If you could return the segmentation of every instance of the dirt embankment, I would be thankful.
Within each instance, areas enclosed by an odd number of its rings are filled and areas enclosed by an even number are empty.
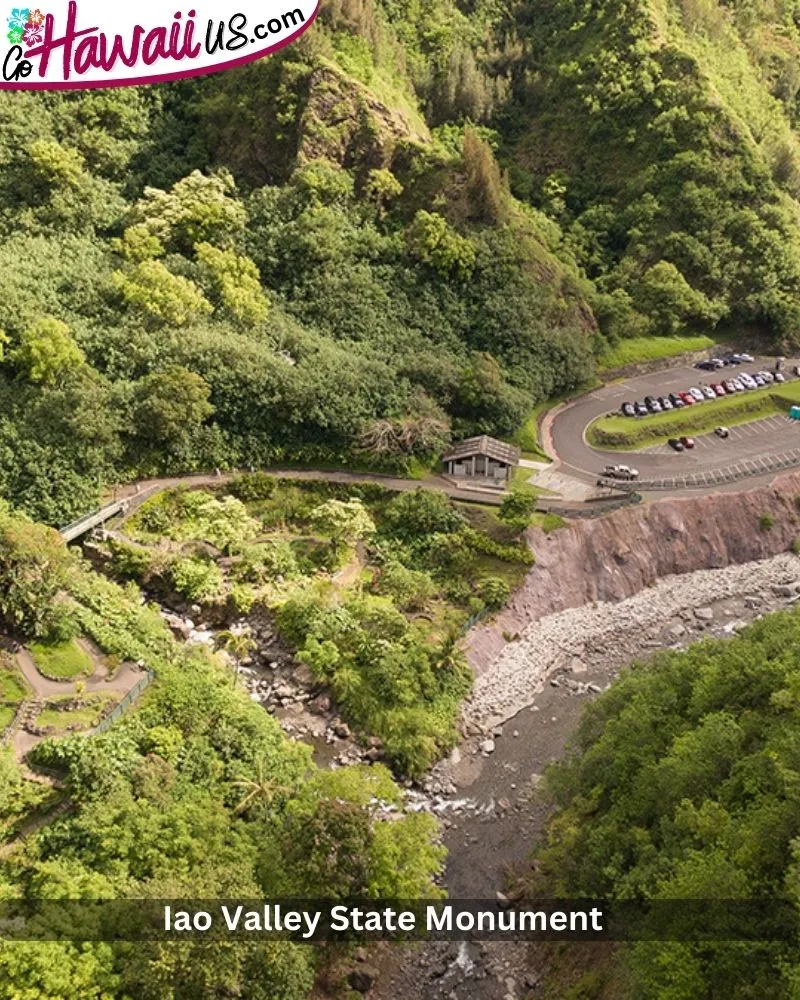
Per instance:
[[[800,496],[800,472],[779,477],[770,486],[737,493],[722,493],[694,498],[669,499],[620,510],[602,519],[572,522],[548,535],[537,529],[529,531],[529,541],[538,559],[521,588],[492,623],[472,629],[469,639],[469,661],[480,675],[491,665],[511,637],[544,616],[595,602],[616,602],[632,596],[666,576],[747,563],[784,553],[800,535],[800,512],[795,499]]]

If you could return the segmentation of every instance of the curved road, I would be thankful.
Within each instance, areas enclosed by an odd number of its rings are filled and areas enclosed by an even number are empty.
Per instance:
[[[623,462],[636,466],[642,480],[658,480],[739,468],[747,475],[762,475],[769,470],[758,468],[759,463],[767,458],[800,449],[800,424],[776,416],[731,429],[731,438],[722,441],[712,434],[698,438],[695,449],[677,454],[664,445],[628,452],[613,450],[605,451],[592,448],[585,440],[586,427],[598,416],[619,409],[622,402],[640,400],[646,395],[662,396],[671,392],[685,391],[688,387],[718,381],[722,373],[705,372],[689,367],[681,367],[636,377],[619,383],[608,384],[567,405],[552,416],[549,429],[553,450],[564,471],[593,484],[605,465]],[[724,377],[730,377],[737,372],[772,369],[775,359],[757,359],[755,363],[725,370]],[[791,372],[794,362],[787,362],[784,370]]]

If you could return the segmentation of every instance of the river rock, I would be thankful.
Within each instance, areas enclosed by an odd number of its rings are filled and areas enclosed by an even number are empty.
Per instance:
[[[360,993],[365,994],[369,992],[377,980],[379,975],[378,970],[367,964],[360,964],[356,969],[352,970],[348,976],[348,983],[353,990]]]
[[[714,613],[713,609],[709,607],[699,608],[694,610],[694,617],[700,621],[711,621],[714,617]]]
[[[489,755],[495,751],[495,740],[490,738],[483,741],[480,745],[480,751],[485,755]]]

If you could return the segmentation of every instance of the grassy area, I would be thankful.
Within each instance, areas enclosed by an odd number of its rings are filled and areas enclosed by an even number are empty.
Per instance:
[[[512,442],[520,448],[525,459],[551,461],[551,457],[546,454],[539,440],[539,422],[543,415],[550,409],[602,384],[598,378],[572,391],[540,402],[531,411],[523,424],[512,438]]]
[[[2,668],[0,671],[0,702],[7,704],[17,704],[25,698],[27,691],[25,684],[19,672],[12,668]]]
[[[97,725],[105,709],[114,698],[107,694],[93,694],[85,696],[83,705],[79,708],[61,708],[60,704],[69,704],[74,702],[74,696],[68,696],[58,699],[51,699],[35,720],[35,724],[42,728],[51,728],[58,732],[63,732],[70,728],[76,726],[81,729],[90,729]]]
[[[29,649],[40,672],[46,677],[57,680],[70,679],[83,675],[90,676],[94,669],[92,661],[86,652],[79,646],[75,640],[69,640],[65,642],[49,645],[38,643],[31,644]]]
[[[776,413],[787,413],[790,406],[800,402],[800,381],[777,387],[771,386],[739,395],[726,397],[685,408],[639,418],[624,417],[618,414],[602,416],[592,423],[587,430],[587,440],[593,446],[609,449],[634,450],[660,443],[674,436],[706,434],[721,424],[730,426],[761,419]]]
[[[4,732],[12,722],[16,713],[16,708],[10,705],[0,704],[0,733]]]
[[[597,358],[597,366],[599,371],[611,370],[631,364],[671,357],[679,354],[711,348],[719,340],[702,335],[669,337],[665,336],[628,338],[621,341],[608,351]]]

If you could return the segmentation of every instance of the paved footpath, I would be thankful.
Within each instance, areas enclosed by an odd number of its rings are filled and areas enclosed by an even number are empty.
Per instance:
[[[15,656],[16,663],[24,677],[32,694],[23,701],[18,710],[18,717],[26,715],[26,709],[35,708],[37,704],[56,696],[76,694],[76,685],[82,682],[84,693],[111,693],[123,698],[144,675],[134,664],[124,662],[109,679],[107,666],[98,650],[87,640],[78,640],[92,660],[95,669],[90,677],[71,680],[57,681],[44,677],[38,670],[30,653],[22,647]],[[22,725],[14,731],[11,743],[17,760],[23,760],[26,755],[43,737],[28,732]]]

